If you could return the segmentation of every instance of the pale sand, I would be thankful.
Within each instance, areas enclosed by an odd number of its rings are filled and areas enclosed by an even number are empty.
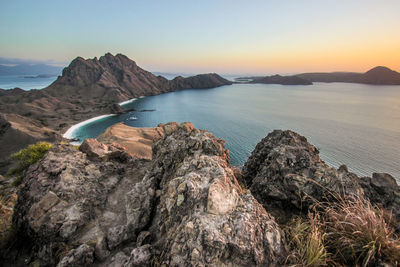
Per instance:
[[[139,128],[127,126],[122,123],[118,123],[110,127],[103,133],[97,138],[98,141],[106,144],[117,143],[123,146],[127,149],[128,153],[135,157],[140,158],[152,160],[152,147],[155,142],[160,139],[164,136],[164,131],[162,127],[148,128]]]

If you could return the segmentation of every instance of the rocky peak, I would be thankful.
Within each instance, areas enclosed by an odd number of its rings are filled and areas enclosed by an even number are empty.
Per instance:
[[[118,102],[141,96],[154,95],[167,92],[184,89],[205,88],[211,88],[232,83],[215,74],[206,74],[185,78],[179,78],[173,81],[169,81],[162,77],[158,77],[136,65],[136,63],[125,56],[121,54],[113,55],[108,53],[98,59],[96,58],[86,60],[80,57],[73,60],[70,65],[63,70],[63,74],[54,83],[44,90],[54,96],[62,96],[66,97],[71,96],[78,95],[82,98],[90,100],[94,98],[100,98],[105,100]]]
[[[154,264],[177,266],[188,265],[240,266],[257,265],[280,266],[285,256],[284,237],[276,222],[248,191],[241,188],[236,178],[236,171],[229,166],[229,153],[224,147],[224,141],[216,138],[210,132],[195,129],[191,123],[169,123],[158,127],[163,128],[164,134],[153,146],[153,161],[135,159],[125,152],[125,148],[117,145],[107,145],[94,140],[86,140],[79,150],[70,145],[55,145],[40,162],[30,167],[19,192],[14,214],[14,223],[26,240],[14,256],[25,264],[68,266],[92,265],[97,266],[144,266]]]
[[[5,258],[14,265],[67,266],[147,266],[151,265],[176,266],[282,266],[287,258],[286,243],[283,233],[276,221],[287,222],[283,215],[305,214],[317,201],[336,201],[335,196],[364,196],[374,204],[393,212],[394,218],[400,219],[400,188],[389,174],[375,174],[371,177],[359,177],[349,172],[344,164],[337,170],[325,164],[319,157],[317,149],[307,142],[306,138],[292,131],[274,130],[257,145],[242,171],[229,165],[229,152],[225,149],[223,140],[216,138],[211,132],[196,129],[191,123],[172,123],[161,124],[154,129],[157,133],[152,140],[152,159],[140,159],[133,154],[117,139],[112,139],[116,142],[106,144],[94,139],[86,139],[79,149],[67,144],[55,144],[42,159],[27,170],[15,204],[12,227],[18,230],[13,245],[8,248]],[[239,184],[238,179],[246,183],[249,189]],[[270,213],[280,216],[274,218]]]

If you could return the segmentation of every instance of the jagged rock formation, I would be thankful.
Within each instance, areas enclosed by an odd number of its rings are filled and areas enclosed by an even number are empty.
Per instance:
[[[336,82],[359,83],[367,84],[384,85],[400,85],[400,73],[383,66],[378,66],[364,73],[343,72],[323,73],[306,73],[295,75],[299,77],[308,80],[312,82]]]
[[[400,188],[396,183],[393,177],[387,174],[374,174],[372,178],[368,177],[360,178],[348,171],[346,166],[342,166],[337,170],[329,166],[319,158],[319,152],[315,147],[308,143],[306,138],[292,131],[275,130],[259,142],[243,168],[243,179],[250,189],[255,198],[268,210],[285,211],[289,217],[299,211],[307,211],[309,207],[317,202],[326,201],[334,201],[340,196],[356,196],[362,193],[375,204],[380,205],[393,212],[394,216],[400,221]]]
[[[78,150],[73,146],[65,144],[54,145],[41,161],[31,166],[26,173],[17,195],[12,191],[2,190],[8,196],[1,199],[0,212],[5,218],[0,225],[1,238],[14,240],[3,249],[0,261],[4,266],[38,265],[43,266],[144,266],[152,265],[181,266],[282,266],[287,255],[285,238],[274,217],[281,223],[287,222],[287,216],[307,212],[309,208],[318,201],[336,201],[337,196],[364,196],[373,203],[393,212],[394,218],[400,220],[400,188],[389,174],[375,174],[371,177],[358,177],[348,171],[346,166],[342,166],[337,170],[325,164],[318,156],[318,150],[303,137],[291,131],[274,131],[259,142],[242,171],[229,165],[229,153],[224,147],[224,141],[216,138],[209,132],[195,129],[191,123],[160,124],[156,129],[161,134],[152,146],[152,161],[136,158],[123,144],[123,139],[114,139],[115,143],[104,144],[94,139],[87,139]],[[245,189],[240,183],[246,183],[250,189]]]
[[[195,129],[191,123],[162,125],[165,136],[154,145],[152,162],[131,157],[120,144],[104,145],[92,139],[78,151],[71,145],[55,145],[40,162],[30,167],[23,181],[23,185],[18,193],[18,202],[15,207],[13,221],[19,232],[20,238],[24,237],[24,242],[15,244],[15,249],[8,253],[8,263],[39,264],[43,266],[81,266],[85,265],[104,266],[144,266],[154,264],[207,266],[260,265],[279,266],[285,257],[284,240],[282,233],[274,219],[253,197],[248,190],[244,190],[239,186],[234,172],[229,165],[229,156],[223,141],[216,138],[209,132]]]
[[[82,98],[101,98],[116,101],[121,101],[142,96],[156,95],[167,92],[185,89],[210,88],[231,84],[232,83],[216,74],[204,74],[186,78],[178,77],[170,81],[161,76],[156,76],[149,72],[144,70],[137,66],[135,62],[120,53],[115,56],[108,53],[100,58],[88,59],[86,60],[80,57],[73,60],[69,66],[63,70],[63,75],[57,79],[54,83],[44,90],[52,95],[59,96],[65,96],[78,95]]]

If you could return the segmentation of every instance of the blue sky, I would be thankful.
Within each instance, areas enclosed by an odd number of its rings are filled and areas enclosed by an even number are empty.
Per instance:
[[[89,57],[100,56],[107,52],[125,54],[143,67],[153,71],[188,72],[255,73],[287,73],[318,70],[325,71],[346,70],[363,71],[376,65],[386,65],[400,71],[400,4],[399,0],[307,1],[211,1],[207,0],[197,1],[121,1],[88,0],[84,1],[40,1],[0,0],[0,57],[50,61],[66,64],[76,56]]]

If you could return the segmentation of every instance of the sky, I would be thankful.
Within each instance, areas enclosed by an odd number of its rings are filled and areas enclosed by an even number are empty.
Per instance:
[[[0,58],[65,65],[78,56],[88,58],[99,57],[107,52],[125,54],[140,66],[151,71],[191,73],[217,72],[223,74],[284,74],[314,71],[366,71],[375,66],[384,65],[400,72],[400,0],[294,0],[270,1],[253,0],[245,1],[203,0],[199,1],[181,0],[137,1],[111,0],[52,0],[46,1],[0,0]]]

